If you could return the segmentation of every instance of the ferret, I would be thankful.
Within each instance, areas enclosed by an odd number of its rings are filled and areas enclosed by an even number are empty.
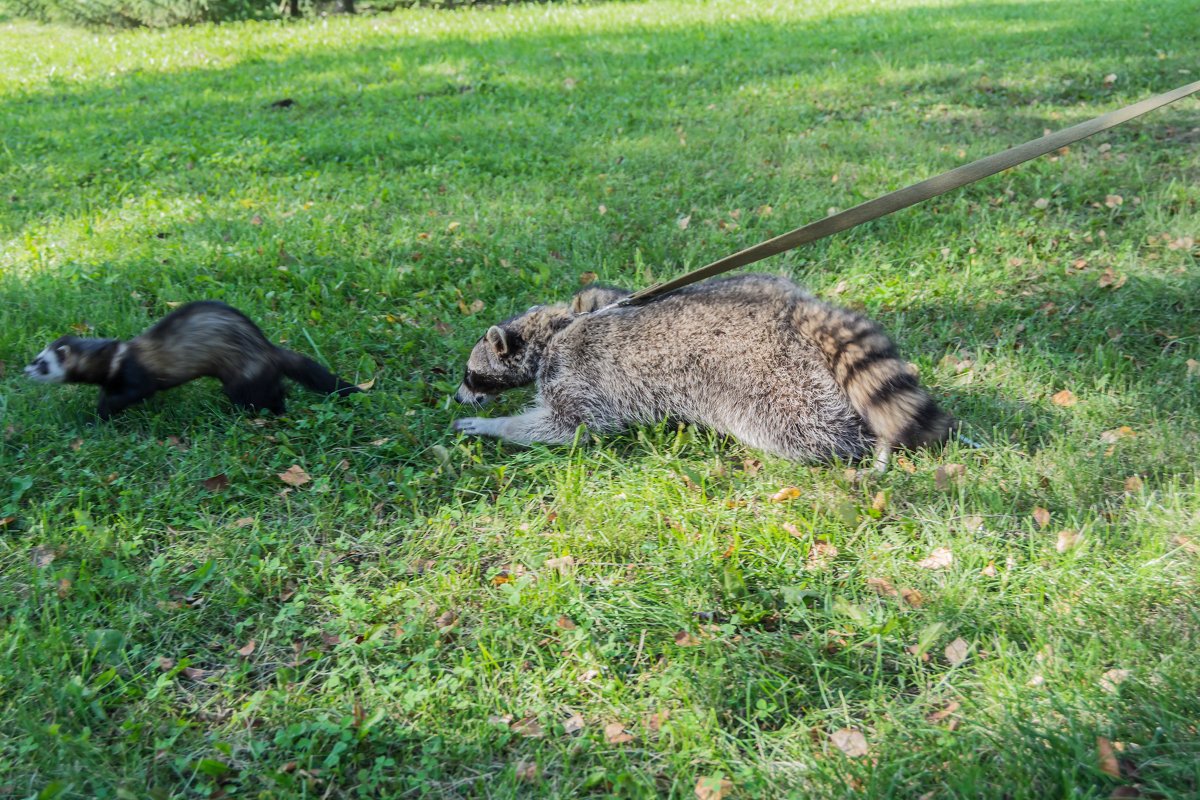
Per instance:
[[[152,395],[204,376],[220,379],[226,395],[237,406],[252,410],[265,409],[280,416],[286,412],[284,375],[314,391],[342,396],[360,391],[358,387],[347,383],[308,357],[272,344],[245,314],[219,301],[195,301],[182,306],[130,341],[62,336],[39,353],[23,372],[32,380],[54,383],[83,383],[101,386],[96,414],[105,420]]]
[[[784,277],[747,275],[699,283],[639,306],[613,306],[628,290],[589,285],[568,304],[539,306],[490,328],[472,350],[455,400],[477,406],[505,390],[537,382],[534,405],[515,417],[457,419],[453,427],[460,432],[499,438],[516,443],[568,443],[580,424],[595,432],[618,431],[634,423],[650,423],[666,418],[697,424],[732,436],[751,447],[798,461],[857,460],[874,450],[876,468],[885,469],[892,449],[933,445],[947,440],[955,421],[920,387],[915,373],[879,326],[862,315],[824,303]]]

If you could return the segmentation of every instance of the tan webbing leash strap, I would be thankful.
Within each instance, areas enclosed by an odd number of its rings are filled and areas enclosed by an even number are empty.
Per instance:
[[[619,302],[618,306],[639,305],[659,296],[699,281],[843,231],[961,187],[1066,146],[1200,91],[1200,80],[1190,84],[989,156],[869,201],[735,253],[677,278],[641,290]]]

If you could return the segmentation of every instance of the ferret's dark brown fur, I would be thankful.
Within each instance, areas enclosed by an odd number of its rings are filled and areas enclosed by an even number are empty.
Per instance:
[[[341,396],[360,391],[308,357],[272,344],[252,320],[236,309],[216,301],[196,301],[180,307],[131,341],[61,337],[44,349],[24,371],[31,379],[47,382],[95,384],[101,386],[97,414],[104,420],[157,393],[203,376],[220,380],[227,396],[237,406],[252,410],[265,409],[276,414],[286,413],[284,376],[317,392]]]

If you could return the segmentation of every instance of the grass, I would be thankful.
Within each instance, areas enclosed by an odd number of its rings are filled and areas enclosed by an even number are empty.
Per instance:
[[[494,8],[110,34],[10,22],[0,25],[0,515],[0,732],[0,795],[21,797],[692,796],[699,779],[726,777],[739,797],[1101,798],[1200,794],[1200,401],[1200,266],[1200,112],[1192,99],[1038,162],[766,264],[879,319],[983,447],[916,454],[884,476],[851,481],[842,465],[807,467],[771,459],[703,432],[659,426],[570,448],[519,449],[455,437],[450,398],[468,350],[487,325],[535,303],[569,298],[584,271],[634,288],[970,159],[1197,78],[1193,2],[651,2]],[[337,405],[294,390],[288,417],[262,421],[233,413],[213,385],[197,381],[104,425],[91,424],[95,389],[28,384],[19,368],[52,337],[74,330],[128,338],[182,300],[217,297],[247,311],[266,331],[375,389]],[[861,732],[870,754],[847,757],[830,740],[843,728]],[[296,463],[314,479],[290,492],[276,475]],[[920,565],[938,547],[954,555],[942,570]],[[622,724],[633,740],[607,742],[607,724]],[[1059,552],[1060,530],[1076,531],[1078,544]],[[769,501],[784,486],[800,491],[789,503]],[[887,589],[919,591],[918,608]]]

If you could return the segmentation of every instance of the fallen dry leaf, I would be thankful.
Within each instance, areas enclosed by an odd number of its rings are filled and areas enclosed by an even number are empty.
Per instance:
[[[939,547],[932,551],[928,557],[917,562],[918,567],[929,570],[940,570],[949,567],[953,562],[953,554],[949,548]]]
[[[945,707],[938,711],[931,713],[926,716],[926,720],[932,724],[938,724],[949,717],[962,707],[958,701],[950,701]]]
[[[198,681],[206,677],[211,674],[211,671],[192,667],[184,667],[181,672],[184,676],[190,680]]]
[[[1133,673],[1127,669],[1112,669],[1105,672],[1100,679],[1099,684],[1106,692],[1115,693],[1119,685],[1127,680]]]
[[[770,501],[778,503],[787,502],[800,496],[800,490],[792,485],[781,489],[771,496]]]
[[[206,478],[201,482],[203,487],[210,492],[218,492],[223,490],[230,485],[230,481],[226,474],[222,473]]]
[[[1078,401],[1075,395],[1069,389],[1063,389],[1052,396],[1051,401],[1056,405],[1063,407],[1072,407],[1076,405]]]
[[[598,278],[597,272],[587,271],[580,274],[579,281],[581,285],[587,285],[595,282]]]
[[[616,722],[605,725],[604,732],[605,741],[609,744],[622,744],[630,742],[634,740],[634,736],[628,733],[622,723]]]
[[[1176,535],[1173,539],[1174,543],[1186,552],[1192,555],[1200,554],[1200,545],[1193,541],[1189,537],[1182,535]]]
[[[41,546],[36,546],[31,549],[30,554],[31,560],[34,566],[39,569],[43,569],[49,566],[57,557],[53,549]]]
[[[865,738],[861,731],[851,728],[843,728],[830,734],[830,742],[846,755],[852,758],[862,757],[868,754],[869,747]]]
[[[1134,475],[1126,478],[1124,482],[1124,492],[1131,494],[1135,494],[1140,493],[1143,488],[1143,480],[1138,476]]]
[[[253,525],[256,521],[254,517],[243,517],[236,519],[231,525],[236,529],[244,528]]]
[[[598,209],[598,213],[601,215],[606,215],[608,209],[605,204],[599,204]]]
[[[645,722],[646,728],[652,733],[657,733],[661,730],[662,726],[669,718],[669,710],[653,713],[647,716]]]
[[[457,621],[458,617],[457,613],[453,610],[446,610],[435,620],[435,624],[439,631],[445,632],[452,628]]]
[[[1049,200],[1045,197],[1036,199],[1033,204],[1036,209],[1042,210],[1046,209],[1049,205]]]
[[[939,466],[935,472],[935,487],[940,491],[945,491],[949,489],[953,480],[964,477],[966,473],[966,467],[962,464],[953,463]]]
[[[1122,195],[1110,194],[1105,197],[1104,205],[1110,209],[1119,207],[1124,204]]]
[[[815,541],[807,554],[805,568],[811,570],[819,570],[827,567],[832,560],[837,556],[839,552],[837,547],[825,541]]]
[[[531,715],[512,723],[511,730],[519,735],[529,738],[541,738],[545,736],[544,731],[538,719],[535,715]]]
[[[1040,674],[1034,674],[1029,680],[1026,685],[1031,688],[1035,688],[1041,686],[1045,683],[1045,678]]]
[[[71,580],[64,578],[60,578],[57,583],[56,592],[59,599],[65,599],[69,596],[72,585]]]
[[[1186,362],[1187,376],[1190,378],[1200,376],[1200,361],[1189,358]]]
[[[1102,772],[1112,777],[1120,779],[1122,777],[1118,760],[1115,753],[1112,743],[1107,739],[1103,737],[1097,737],[1096,742],[1098,769]]]
[[[248,657],[253,653],[256,648],[256,641],[251,638],[246,645],[236,651],[241,657]]]
[[[957,666],[967,659],[970,647],[969,643],[960,636],[944,648],[944,654],[948,662],[953,666]]]
[[[1104,76],[1103,80],[1103,84],[1106,88],[1113,86],[1119,77],[1115,74],[1111,73]]]
[[[900,595],[906,604],[915,609],[923,607],[925,601],[921,592],[915,589],[903,588],[900,591]]]
[[[365,392],[371,389],[374,385],[376,381],[376,377],[373,377],[368,380],[355,385],[360,391]],[[386,439],[382,441],[386,442]]]
[[[981,574],[987,577],[996,577],[997,573],[997,570],[994,562],[989,562],[988,565],[981,570]]]
[[[299,487],[308,483],[313,479],[298,465],[294,464],[283,472],[277,474],[280,480],[292,487]]]
[[[1098,284],[1100,288],[1111,288],[1116,289],[1121,287],[1127,282],[1127,276],[1123,274],[1118,274],[1110,267],[1105,270],[1098,279]]]
[[[157,658],[157,665],[160,670],[164,672],[170,671],[172,669],[176,666],[176,660],[162,656]]]
[[[733,790],[733,783],[722,775],[712,775],[699,778],[693,790],[698,800],[722,800]]]
[[[573,713],[563,724],[565,734],[569,736],[578,733],[584,728],[586,724],[582,716],[578,713]]]
[[[1101,434],[1100,441],[1105,444],[1112,444],[1124,439],[1134,437],[1138,434],[1128,426],[1121,426],[1118,428],[1106,431]]]
[[[556,620],[556,626],[563,630],[574,630],[577,628],[577,624],[567,616],[563,615]]]
[[[533,761],[519,761],[515,766],[515,775],[518,780],[524,782],[536,782],[539,776],[539,769],[537,763]]]
[[[872,507],[874,511],[882,512],[886,510],[888,499],[887,495],[881,491],[874,496],[872,503]]]
[[[977,532],[983,529],[985,522],[984,517],[977,515],[970,515],[963,518],[963,524],[966,530],[970,532]]]
[[[690,633],[685,630],[679,630],[674,637],[675,644],[681,647],[689,647],[696,646],[702,643],[699,639],[693,637]]]
[[[676,223],[680,230],[686,230],[690,223],[690,215],[686,215],[678,218]]]
[[[761,461],[757,459],[748,458],[743,460],[743,470],[748,477],[753,477],[761,471],[763,465]]]
[[[447,226],[446,231],[452,233],[460,227],[460,223],[457,221],[451,221]]]
[[[897,597],[898,593],[891,583],[882,578],[867,578],[867,586],[878,595],[888,597]]]
[[[584,683],[589,682],[599,676],[599,670],[594,669],[587,670],[579,676],[579,682]]]
[[[1058,532],[1056,544],[1056,550],[1060,553],[1065,553],[1078,545],[1080,538],[1078,532],[1072,529],[1063,529]]]
[[[545,567],[556,571],[560,574],[568,574],[571,569],[575,566],[575,561],[572,556],[567,555],[562,557],[547,559],[544,563]]]
[[[1040,506],[1034,508],[1032,515],[1040,530],[1047,527],[1051,520],[1051,513],[1046,509]]]

